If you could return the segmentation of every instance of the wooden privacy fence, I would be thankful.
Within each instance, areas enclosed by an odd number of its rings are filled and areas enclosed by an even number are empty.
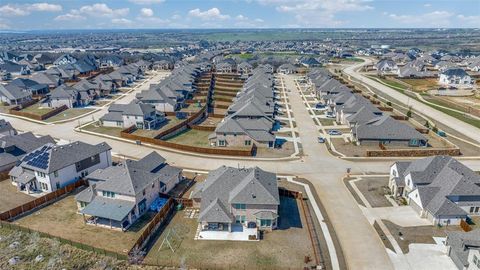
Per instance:
[[[465,220],[461,220],[460,224],[460,228],[461,227],[463,231],[468,232],[472,230],[472,228]]]
[[[9,108],[9,113],[13,115],[15,115],[30,118],[36,120],[44,120],[49,118],[69,108],[65,105],[61,105],[63,106],[54,109],[44,114],[40,115],[21,111],[19,106],[14,107],[10,109]]]
[[[424,149],[418,148],[420,149],[399,149],[377,150],[367,150],[366,153],[367,157],[419,157],[437,155],[442,155],[457,156],[461,154],[460,149],[457,147],[453,148],[442,148]]]
[[[173,211],[175,207],[175,203],[173,199],[169,198],[166,203],[150,222],[137,240],[129,252],[129,256],[131,257],[136,249],[142,249],[144,246],[161,225],[163,225]]]
[[[60,197],[73,191],[77,188],[81,186],[87,185],[87,180],[82,179],[75,182],[64,187],[35,199],[35,200],[31,201],[19,206],[1,213],[0,214],[0,220],[5,221],[11,220],[25,213],[34,209],[48,204],[56,200]]]
[[[15,224],[0,220],[0,228],[2,227],[7,228],[12,230],[16,230],[28,233],[38,233],[40,237],[53,239],[58,241],[63,244],[68,244],[77,248],[87,251],[94,252],[100,255],[109,256],[119,260],[127,260],[128,258],[126,254],[122,254],[100,248],[95,247],[78,242],[66,239],[56,236],[43,232],[38,231],[25,227]]]
[[[193,201],[192,199],[184,198],[175,198],[175,202],[178,204],[180,204],[184,207],[193,207]]]

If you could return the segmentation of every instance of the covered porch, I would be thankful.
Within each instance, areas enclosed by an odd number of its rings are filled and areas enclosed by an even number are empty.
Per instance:
[[[198,236],[197,240],[219,240],[242,241],[259,241],[258,232],[258,228],[248,228],[238,223],[228,224],[229,229],[225,230],[224,228],[220,230],[221,227],[216,227],[219,229],[214,229],[210,230],[207,228],[213,228],[207,225],[206,227],[200,223],[198,229],[200,230]]]
[[[135,202],[105,198],[97,196],[94,200],[86,205],[80,212],[83,216],[85,224],[109,228],[109,229],[113,229],[125,231],[131,226],[136,219],[135,210]]]

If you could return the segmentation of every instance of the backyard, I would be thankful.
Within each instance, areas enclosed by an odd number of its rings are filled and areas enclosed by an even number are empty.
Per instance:
[[[205,131],[192,129],[189,129],[175,136],[168,139],[166,140],[169,142],[186,145],[188,145],[200,147],[209,147],[209,145],[208,136],[213,132],[209,131]]]
[[[11,209],[26,203],[35,199],[35,197],[26,194],[18,191],[16,186],[12,185],[11,181],[9,179],[0,181],[0,213]]]
[[[299,209],[296,200],[285,197],[281,197],[279,229],[265,234],[263,239],[259,241],[236,241],[194,240],[198,222],[195,218],[190,218],[184,210],[177,213],[147,255],[145,260],[148,264],[172,266],[207,268],[221,267],[231,269],[301,269],[305,266],[304,261],[305,256],[313,257],[311,244],[307,229],[302,226],[304,218]],[[174,253],[165,245],[160,249],[161,244],[167,232],[174,228],[181,232],[180,239],[174,243],[175,249]]]
[[[14,223],[35,230],[51,234],[69,240],[78,242],[121,254],[125,254],[129,251],[148,223],[153,215],[149,212],[143,216],[125,232],[85,224],[82,215],[78,214],[76,202],[74,198],[75,192],[74,193],[50,205],[33,212],[26,216],[14,221]]]
[[[393,206],[385,196],[388,196],[390,193],[388,186],[388,177],[363,177],[357,181],[350,181],[350,184],[354,184],[360,191],[365,198],[372,207],[388,207]]]
[[[37,115],[42,115],[54,110],[53,108],[45,107],[41,107],[41,103],[37,103],[22,109],[21,112],[29,113]]]

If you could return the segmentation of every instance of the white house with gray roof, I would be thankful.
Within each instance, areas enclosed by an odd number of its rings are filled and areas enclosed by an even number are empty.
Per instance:
[[[206,180],[197,184],[195,189],[190,196],[194,202],[194,206],[200,208],[199,217],[199,221],[201,229],[200,238],[203,231],[218,231],[230,233],[241,232],[251,229],[256,234],[257,230],[271,230],[277,228],[278,220],[278,207],[280,203],[276,174],[265,171],[257,167],[251,168],[236,168],[223,166],[210,172]]]
[[[52,192],[76,181],[84,177],[94,170],[110,166],[112,162],[111,153],[111,147],[105,142],[93,145],[78,141],[69,144],[63,145],[46,144],[32,151],[21,159],[20,164],[14,167],[9,173],[12,183],[20,190],[28,193],[33,192]]]
[[[100,122],[103,126],[127,128],[133,126],[139,129],[154,129],[158,127],[158,125],[165,121],[165,115],[161,113],[156,110],[154,105],[150,104],[147,104],[137,100],[133,100],[128,104],[114,104],[109,107],[108,113],[100,118]]]
[[[447,247],[447,253],[459,270],[476,270],[480,269],[480,229],[477,229],[469,232],[457,231],[447,232],[447,237],[445,243]]]
[[[464,70],[460,68],[452,68],[446,70],[440,74],[439,79],[439,84],[446,87],[465,88],[472,88],[474,84],[475,80],[471,78],[471,76]]]
[[[470,216],[480,216],[480,175],[470,169],[458,161],[449,156],[434,156],[412,161],[400,161],[393,164],[390,169],[390,175],[389,186],[394,196],[403,197],[413,209],[417,211],[420,216],[429,220],[435,225],[459,225],[460,221],[465,219]]]
[[[182,178],[182,170],[178,168],[168,165],[163,157],[156,152],[152,152],[138,161],[128,159],[118,165],[95,170],[86,177],[90,186],[75,196],[79,213],[83,215],[87,224],[101,226],[105,226],[114,229],[126,230],[147,211],[152,203],[159,198],[160,194],[166,194],[179,183]]]

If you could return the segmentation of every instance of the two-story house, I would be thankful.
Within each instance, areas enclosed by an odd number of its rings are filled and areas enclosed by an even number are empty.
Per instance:
[[[12,183],[20,190],[28,193],[33,192],[52,192],[76,181],[84,177],[94,170],[110,166],[112,162],[111,153],[111,147],[106,143],[101,143],[93,145],[78,141],[64,145],[47,144],[32,151],[21,159],[21,163],[13,168],[9,173]]]
[[[135,100],[127,104],[114,104],[109,107],[108,113],[101,117],[100,121],[103,126],[118,127],[126,128],[129,127],[134,126],[139,129],[153,129],[157,128],[159,124],[165,121],[165,117],[163,113],[157,112],[154,105],[141,102]]]
[[[155,152],[153,152],[137,161],[128,159],[118,165],[96,170],[87,176],[90,186],[75,196],[79,212],[85,217],[86,223],[91,225],[104,226],[114,229],[126,230],[130,226],[144,214],[148,211],[149,206],[162,194],[167,194],[182,178],[182,170],[178,168],[168,165],[163,157]]]
[[[209,232],[224,232],[225,239],[237,239],[236,237],[230,237],[232,233],[248,231],[248,235],[256,235],[259,230],[272,230],[278,227],[278,207],[280,203],[276,174],[265,171],[257,167],[245,169],[245,168],[222,167],[210,172],[207,178],[204,182],[198,183],[191,195],[195,206],[200,208],[198,221],[201,227],[200,238],[209,239]],[[238,239],[239,240],[249,240],[248,239]]]

